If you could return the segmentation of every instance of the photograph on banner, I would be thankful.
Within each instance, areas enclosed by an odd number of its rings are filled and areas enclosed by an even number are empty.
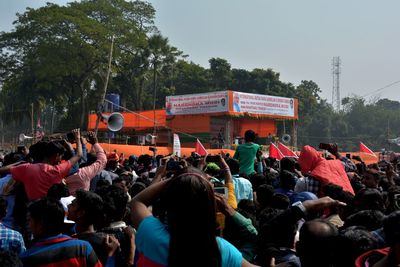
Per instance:
[[[166,115],[186,115],[208,113],[228,112],[228,91],[222,91],[220,92],[214,92],[198,94],[183,95],[171,96],[166,96]]]
[[[228,121],[226,118],[216,117],[211,117],[210,122],[210,135],[211,139],[210,142],[211,148],[223,148],[226,143],[228,138],[226,134],[229,134],[227,130],[228,126]]]
[[[244,112],[258,114],[260,114],[286,116],[294,117],[295,111],[294,98],[279,97],[275,96],[256,94],[245,93],[237,92],[233,92],[233,112]]]

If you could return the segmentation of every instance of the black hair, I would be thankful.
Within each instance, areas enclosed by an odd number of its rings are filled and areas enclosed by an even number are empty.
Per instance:
[[[109,224],[113,222],[120,221],[124,218],[127,209],[128,197],[122,188],[112,185],[103,189],[103,191],[100,195],[103,201],[104,208],[104,212],[106,217],[106,224]]]
[[[0,266],[5,267],[23,267],[23,265],[17,254],[11,251],[0,251]]]
[[[48,142],[42,141],[40,141],[30,146],[29,151],[28,157],[32,159],[32,161],[36,163],[41,162],[42,162],[45,156],[46,149]]]
[[[328,196],[332,198],[337,200],[342,193],[343,192],[343,188],[340,186],[333,183],[329,183],[329,184],[324,185],[322,189],[325,196]]]
[[[142,155],[140,155],[138,159],[138,164],[142,164],[146,167],[147,167],[152,164],[152,157],[150,155],[146,154]]]
[[[349,267],[353,267],[355,261],[358,256],[368,251],[375,249],[379,247],[379,242],[375,236],[370,232],[364,229],[357,227],[349,227],[340,233],[338,237],[335,253],[340,257],[336,257],[336,266]]]
[[[87,158],[86,162],[83,163],[79,165],[79,168],[81,168],[92,165],[95,161],[96,163],[97,158],[96,154],[92,153],[87,153]]]
[[[296,160],[292,157],[283,157],[280,162],[280,166],[281,172],[285,170],[290,172],[294,172],[295,170]]]
[[[106,188],[112,184],[107,180],[105,179],[100,179],[96,182],[95,191],[96,192],[102,188]]]
[[[286,209],[289,207],[290,201],[289,197],[283,194],[277,193],[276,193],[272,196],[270,204],[272,208],[285,210]]]
[[[285,189],[294,190],[297,180],[297,178],[295,174],[289,171],[285,170],[283,170],[280,174],[279,178],[280,180],[280,187]]]
[[[292,249],[294,245],[295,236],[297,231],[297,224],[289,220],[283,220],[281,216],[284,216],[285,211],[279,209],[267,208],[269,209],[264,209],[261,213],[259,222],[260,226],[259,231],[257,245],[260,257],[266,258],[265,252],[268,247],[283,247],[287,248]]]
[[[300,238],[297,244],[297,251],[301,261],[302,266],[332,266],[332,263],[335,261],[334,256],[334,250],[336,246],[339,232],[337,228],[331,223],[327,221],[320,219],[315,219],[304,223],[300,230]]]
[[[53,185],[49,188],[47,193],[47,197],[50,197],[59,200],[64,197],[68,197],[70,194],[67,185],[63,183],[59,183]]]
[[[273,195],[274,195],[274,189],[272,185],[262,184],[264,185],[259,186],[256,191],[257,200],[258,204],[259,202],[260,208],[264,208],[270,205],[271,200]]]
[[[46,236],[51,236],[59,234],[62,232],[65,212],[61,204],[58,200],[51,198],[45,197],[32,203],[28,208],[29,213],[32,220],[36,222],[40,222],[42,227],[46,234]]]
[[[0,220],[1,220],[6,216],[7,210],[7,202],[4,197],[0,197]]]
[[[20,155],[22,154],[12,152],[4,156],[4,160],[3,165],[6,166],[23,160],[23,155]]]
[[[240,174],[239,173],[239,169],[240,169],[239,165],[240,167],[238,160],[231,158],[230,158],[226,160],[226,162],[228,165],[232,175]]]
[[[115,178],[113,181],[112,179],[112,184],[115,185],[116,183],[120,183],[125,180],[121,177],[119,177]]]
[[[254,201],[247,199],[241,199],[238,203],[237,208],[237,212],[238,212],[244,216],[246,218],[251,219],[253,226],[257,226],[256,215],[256,206],[254,202]]]
[[[361,190],[355,195],[354,200],[355,209],[359,211],[362,210],[379,210],[383,212],[384,212],[385,208],[384,201],[381,193],[376,189],[367,188]]]
[[[346,220],[344,225],[344,229],[350,226],[360,226],[364,227],[369,231],[373,231],[378,229],[382,227],[385,216],[381,211],[377,210],[363,210],[349,216]]]
[[[187,266],[188,262],[193,266],[221,266],[221,254],[217,242],[215,233],[217,225],[216,222],[216,206],[213,188],[205,178],[200,177],[199,171],[189,167],[186,173],[180,175],[172,179],[164,196],[165,205],[167,213],[168,229],[171,237],[170,240],[168,266]]]
[[[147,185],[145,183],[136,181],[131,187],[129,190],[129,193],[132,198],[142,191],[147,188]]]
[[[256,133],[252,130],[247,130],[245,133],[245,137],[244,135],[245,142],[254,142],[256,138]]]
[[[385,219],[383,225],[386,241],[389,246],[392,246],[399,243],[400,241],[400,211],[395,211],[388,215]]]
[[[65,153],[65,149],[64,148],[60,143],[61,142],[53,141],[52,142],[48,142],[45,147],[45,149],[44,156],[48,158],[52,156],[57,154],[62,155]]]
[[[249,179],[252,185],[253,191],[256,191],[258,187],[262,185],[267,183],[267,179],[264,175],[256,173],[254,173],[249,176]]]
[[[79,190],[76,191],[76,198],[79,210],[83,210],[84,212],[84,221],[86,225],[91,225],[97,223],[101,220],[103,220],[103,201],[101,197],[95,193],[79,189]]]

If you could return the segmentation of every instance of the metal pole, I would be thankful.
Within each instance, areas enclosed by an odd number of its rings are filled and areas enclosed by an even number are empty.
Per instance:
[[[156,98],[157,92],[156,93],[157,86],[156,88],[157,72],[157,60],[158,59],[154,58],[153,65],[153,109],[154,123],[153,134],[155,137],[156,133]]]
[[[109,78],[111,71],[112,56],[113,52],[114,40],[114,36],[112,36],[111,44],[110,49],[108,61],[108,68],[106,78],[103,89],[101,101],[99,103],[99,112],[101,112],[101,105],[103,105],[105,98],[107,90]],[[100,120],[100,116],[97,116],[95,128],[95,130],[94,131],[97,136],[98,130],[98,128]]]

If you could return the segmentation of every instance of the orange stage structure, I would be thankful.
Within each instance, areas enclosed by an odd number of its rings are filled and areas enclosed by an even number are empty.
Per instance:
[[[172,147],[173,134],[178,134],[182,147],[193,148],[197,137],[206,148],[229,149],[243,137],[246,130],[252,129],[257,133],[261,144],[266,144],[268,135],[277,135],[277,121],[290,120],[295,124],[298,118],[298,99],[245,93],[230,91],[221,91],[202,94],[196,94],[166,97],[165,109],[136,112],[122,112],[125,121],[122,130],[116,133],[109,133],[106,124],[100,123],[99,130],[104,136],[103,140],[114,143],[137,145],[151,145],[142,138],[147,134],[153,134],[155,128],[156,146]],[[90,114],[88,120],[88,130],[95,129],[97,114]],[[294,131],[291,135],[293,144],[297,141]],[[145,149],[144,153],[149,152]]]

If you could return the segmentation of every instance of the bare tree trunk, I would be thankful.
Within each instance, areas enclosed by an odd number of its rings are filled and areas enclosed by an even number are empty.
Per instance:
[[[142,111],[143,109],[143,98],[144,84],[145,80],[144,77],[141,77],[139,81],[138,92],[138,99],[136,100],[138,111]]]

